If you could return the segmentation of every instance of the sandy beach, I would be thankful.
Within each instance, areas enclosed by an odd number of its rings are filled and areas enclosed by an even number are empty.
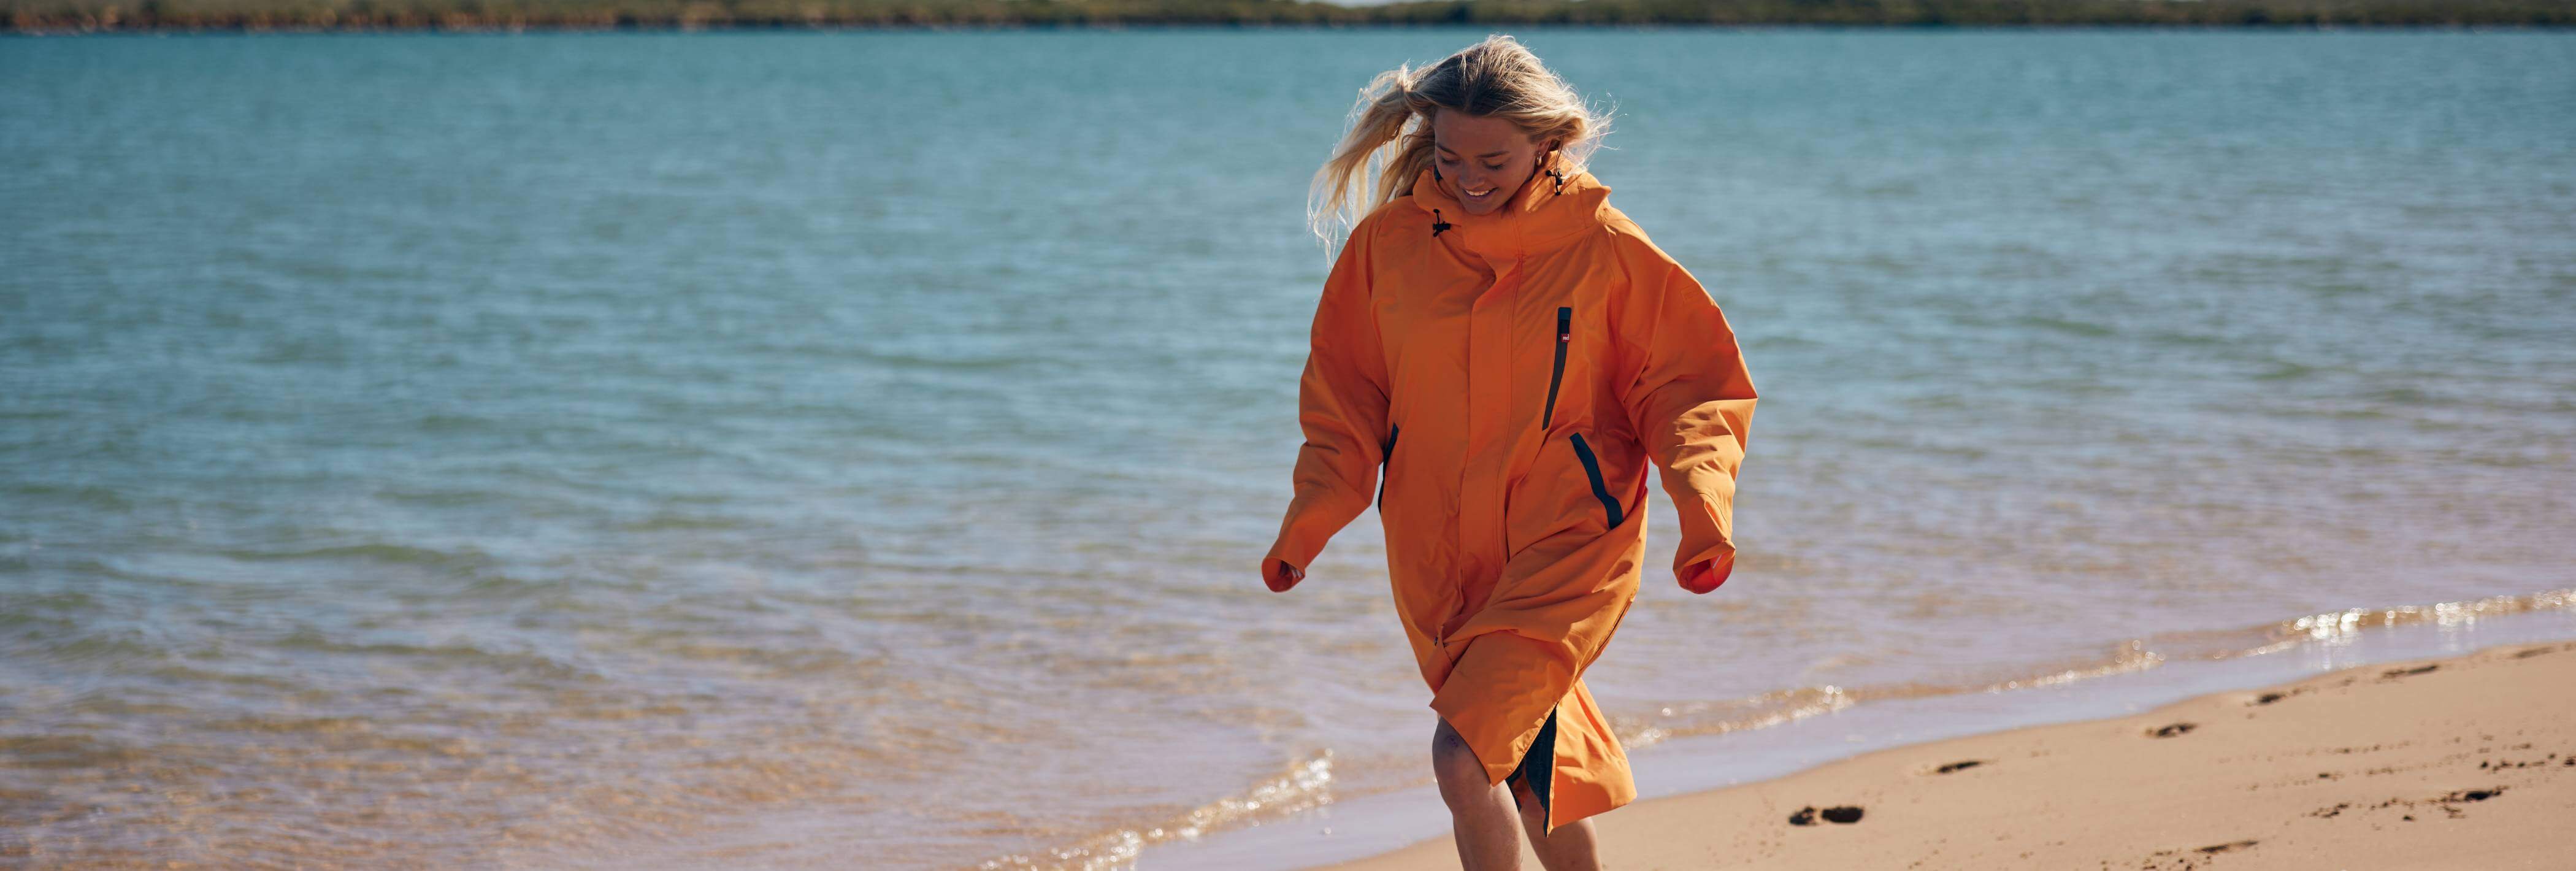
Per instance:
[[[2210,694],[2121,718],[2011,730],[1873,752],[1774,780],[1633,804],[1598,817],[1605,869],[1797,868],[2374,869],[2407,868],[2560,869],[2576,867],[2576,843],[2567,826],[2576,816],[2576,642],[2502,645],[2455,658],[2383,663],[2334,672],[2266,689]],[[1457,868],[1454,846],[1445,835],[1386,855],[1332,867],[1343,871]],[[1540,868],[1524,846],[1523,868]]]

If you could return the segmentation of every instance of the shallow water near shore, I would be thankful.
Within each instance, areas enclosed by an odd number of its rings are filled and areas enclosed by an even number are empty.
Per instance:
[[[0,61],[0,513],[0,855],[48,864],[573,867],[1114,867],[1315,809],[1398,801],[1425,780],[1430,711],[1389,604],[1376,519],[1363,515],[1289,595],[1267,593],[1252,571],[1286,504],[1298,366],[1326,255],[1301,228],[1303,186],[1369,74],[1466,45],[1480,30],[295,37],[11,40]],[[1672,508],[1655,494],[1646,589],[1589,681],[1649,779],[1704,769],[1683,748],[1959,699],[2042,697],[1993,687],[2142,684],[2354,638],[2566,624],[2576,504],[2576,34],[1525,31],[1524,41],[1621,115],[1594,169],[1623,207],[1727,307],[1762,393],[1738,510],[1743,566],[1716,594],[1693,597],[1671,583]]]

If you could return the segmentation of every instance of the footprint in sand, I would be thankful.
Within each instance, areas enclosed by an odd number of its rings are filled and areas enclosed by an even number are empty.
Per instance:
[[[1985,760],[1965,760],[1941,765],[1935,768],[1931,773],[1936,774],[1947,774],[1983,765]]]
[[[1805,826],[1812,826],[1820,815],[1824,820],[1839,824],[1857,823],[1862,817],[1864,812],[1862,808],[1855,806],[1837,806],[1820,810],[1810,805],[1790,815],[1789,821],[1792,825]]]
[[[2383,672],[2382,679],[2392,679],[2431,672],[2441,667],[2437,664],[2429,664],[2413,668],[2405,669],[2393,669]]]
[[[2251,839],[2197,848],[2196,852],[2207,854],[2219,854],[2253,847],[2257,845],[2257,841]]]
[[[2266,692],[2255,698],[2250,704],[2258,706],[2263,705],[2268,705],[2286,698],[2290,694],[2282,692]]]
[[[2196,728],[2196,724],[2185,722],[2178,722],[2149,730],[2147,734],[2152,737],[2161,738],[2175,737],[2190,732]]]

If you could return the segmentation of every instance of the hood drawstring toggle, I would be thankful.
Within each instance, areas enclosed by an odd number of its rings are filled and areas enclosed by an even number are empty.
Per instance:
[[[1432,234],[1435,238],[1442,232],[1452,228],[1452,225],[1441,219],[1440,210],[1434,208],[1434,222],[1432,226]]]

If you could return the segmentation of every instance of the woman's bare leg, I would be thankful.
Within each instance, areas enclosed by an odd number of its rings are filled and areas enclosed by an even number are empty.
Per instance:
[[[1552,834],[1541,834],[1547,830],[1542,810],[1534,795],[1525,784],[1513,780],[1510,784],[1520,810],[1521,825],[1535,853],[1546,871],[1600,871],[1593,822],[1588,818],[1556,827]]]
[[[1467,743],[1442,719],[1435,733],[1432,751],[1434,770],[1442,797],[1453,815],[1453,833],[1464,871],[1519,871],[1519,847],[1513,835],[1518,826],[1508,788],[1487,782],[1484,768]]]

